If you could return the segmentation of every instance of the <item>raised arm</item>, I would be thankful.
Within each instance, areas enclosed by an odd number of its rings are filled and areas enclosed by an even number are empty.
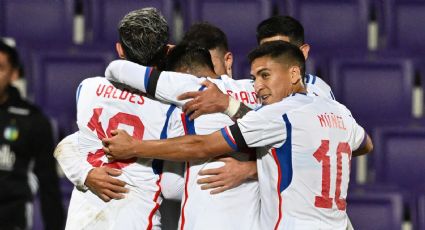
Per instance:
[[[175,161],[185,161],[206,159],[222,155],[226,153],[232,152],[237,149],[236,145],[230,140],[226,140],[222,133],[224,131],[217,131],[208,135],[191,135],[163,140],[146,141],[142,141],[134,139],[123,130],[113,130],[112,133],[113,137],[103,139],[104,151],[115,159],[126,159],[134,157],[159,159]]]
[[[151,67],[147,67],[125,60],[115,60],[109,64],[105,72],[105,77],[111,81],[122,83],[145,93],[160,100],[181,106],[186,102],[184,101],[177,100],[177,96],[186,92],[193,91],[198,91],[205,78],[199,78],[192,75],[174,72],[170,72],[166,71],[160,72]]]

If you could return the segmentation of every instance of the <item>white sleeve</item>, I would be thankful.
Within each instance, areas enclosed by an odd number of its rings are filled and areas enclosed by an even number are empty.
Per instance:
[[[353,124],[352,135],[351,133],[350,143],[352,147],[352,151],[354,151],[358,149],[361,145],[363,145],[366,139],[366,133],[364,129],[359,125],[356,123],[354,119],[353,118],[354,123]]]
[[[160,75],[156,88],[155,94],[155,98],[166,102],[175,104],[180,107],[189,100],[181,101],[176,98],[183,93],[194,91],[198,91],[201,87],[201,83],[207,79],[205,78],[200,78],[192,75],[174,72],[164,71]]]
[[[306,82],[307,92],[314,94],[321,97],[328,98],[332,100],[335,100],[335,97],[333,93],[331,88],[325,81],[318,77],[310,74],[309,74],[307,75],[306,76]]]
[[[105,76],[107,80],[122,83],[145,93],[147,93],[146,86],[148,84],[149,76],[145,75],[150,74],[151,68],[140,65],[139,64],[124,60],[116,60],[111,62],[108,66],[105,71]]]
[[[178,200],[182,199],[185,182],[184,177],[184,163],[180,162],[176,162],[164,161],[162,177],[161,178],[161,188],[162,194],[165,199]]]
[[[80,190],[86,191],[88,189],[84,184],[89,171],[94,168],[84,159],[83,159],[82,155],[78,153],[78,132],[77,132],[64,138],[56,147],[54,152],[54,156],[58,162],[67,178]]]
[[[207,78],[199,78],[195,76],[181,73],[164,71],[158,76],[150,76],[152,71],[154,71],[151,67],[147,67],[125,60],[115,60],[109,64],[105,71],[105,76],[108,80],[122,83],[136,89],[149,94],[160,100],[182,106],[186,101],[181,101],[177,100],[177,96],[190,91],[199,91],[202,82]],[[157,81],[150,82],[149,79],[158,77]],[[148,84],[157,84],[152,86]],[[149,90],[150,88],[153,92]]]
[[[280,115],[278,118],[273,118],[269,116],[264,116],[264,114],[269,112],[264,108],[257,111],[252,111],[248,113],[241,119],[237,121],[238,126],[246,143],[248,147],[262,147],[267,146],[280,147],[283,143],[286,138],[286,127],[284,122]]]

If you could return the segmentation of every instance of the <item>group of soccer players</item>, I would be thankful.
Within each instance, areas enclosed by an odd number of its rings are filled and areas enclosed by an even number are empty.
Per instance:
[[[226,45],[211,45],[207,38],[214,38],[207,33],[218,29],[208,24],[195,25],[181,43],[174,47],[168,45],[168,26],[162,15],[155,8],[146,8],[129,12],[119,23],[120,40],[116,47],[121,60],[113,61],[105,71],[105,77],[95,77],[84,80],[77,89],[77,123],[80,131],[63,139],[55,151],[55,156],[67,176],[76,186],[72,194],[67,221],[67,229],[161,229],[161,216],[158,210],[162,197],[182,199],[179,229],[346,229],[350,224],[345,210],[351,157],[369,152],[372,147],[371,139],[356,122],[347,108],[335,101],[329,86],[318,77],[305,74],[305,61],[310,47],[304,43],[302,26],[292,18],[279,16],[263,21],[257,28],[259,46],[249,54],[252,80],[234,80],[230,77],[232,57]],[[230,182],[217,174],[227,175],[222,169],[232,170]],[[169,161],[184,161],[185,170],[179,169],[180,164]],[[200,175],[217,173],[208,179]],[[223,157],[220,162],[215,157]]]

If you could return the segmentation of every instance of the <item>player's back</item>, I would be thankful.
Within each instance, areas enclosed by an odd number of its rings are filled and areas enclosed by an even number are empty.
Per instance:
[[[260,207],[258,182],[254,181],[246,182],[235,188],[231,189],[219,194],[211,195],[209,190],[202,190],[197,180],[201,178],[198,174],[200,170],[214,168],[222,167],[225,163],[211,159],[207,161],[195,161],[187,162],[186,179],[186,191],[182,201],[182,207],[180,225],[180,229],[221,229],[225,230],[242,229],[258,229],[259,213]],[[257,107],[257,99],[251,81],[234,81],[227,76],[223,76],[219,79],[211,79],[222,91],[254,108]],[[185,123],[188,134],[198,134],[203,135],[211,133],[234,123],[228,116],[220,113],[215,113],[201,116],[193,121],[186,119]],[[232,153],[231,155],[241,161],[249,161],[250,155],[243,153]]]
[[[116,228],[125,227],[140,229],[146,229],[148,225],[159,226],[160,217],[157,211],[161,202],[160,191],[160,185],[162,166],[162,162],[157,160],[136,158],[120,161],[109,162],[102,149],[101,138],[112,136],[110,132],[115,129],[124,129],[135,138],[147,140],[166,138],[168,134],[169,126],[178,121],[177,116],[174,117],[172,106],[150,99],[141,94],[131,92],[127,89],[120,89],[116,87],[103,77],[87,78],[80,84],[77,94],[77,122],[79,129],[78,143],[80,152],[93,167],[105,166],[122,170],[124,172],[117,178],[127,183],[127,187],[130,191],[123,200],[113,200],[107,203],[103,202],[95,195],[89,191],[84,193],[74,190],[73,195],[74,199],[86,202],[95,213],[101,210],[108,218],[115,217],[105,222],[109,228],[115,229],[110,223],[116,223]],[[128,225],[124,226],[114,221],[122,221],[128,219]],[[84,225],[81,221],[75,224]]]
[[[351,152],[359,146],[365,133],[362,128],[356,124],[349,111],[342,105],[335,101],[309,95],[296,94],[287,98],[270,108],[264,107],[262,114],[271,114],[268,119],[281,119],[284,138],[284,142],[274,146],[275,148],[262,148],[259,152],[258,172],[261,190],[262,202],[261,226],[278,226],[278,229],[343,229],[347,228],[346,199],[349,180]]]

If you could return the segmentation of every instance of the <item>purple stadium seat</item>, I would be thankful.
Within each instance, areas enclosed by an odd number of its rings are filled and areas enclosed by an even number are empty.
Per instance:
[[[29,91],[33,97],[36,104],[40,105],[44,112],[58,121],[60,131],[62,135],[69,133],[75,126],[75,120],[76,112],[75,108],[76,102],[75,96],[77,87],[82,80],[89,77],[100,76],[104,76],[104,71],[108,63],[115,58],[112,53],[101,51],[92,51],[80,48],[75,49],[67,49],[47,51],[40,51],[34,52],[33,59],[33,66],[31,78],[28,79]]]
[[[34,43],[65,43],[72,44],[73,20],[75,4],[75,0],[58,1],[36,0],[0,0],[0,36],[12,37],[19,42]]]
[[[206,21],[218,27],[224,31],[227,36],[229,44],[229,49],[236,54],[246,55],[248,51],[256,47],[256,26],[263,20],[271,16],[271,4],[270,0],[186,0],[186,4],[183,4],[183,11],[186,12],[186,28],[196,22]],[[244,55],[242,58],[246,58]]]
[[[402,225],[403,217],[403,202],[402,195],[396,192],[392,193],[382,191],[373,193],[367,192],[362,194],[360,193],[348,194],[347,201],[347,213],[353,225],[354,229],[369,230],[400,230]]]
[[[425,135],[425,131],[424,127],[382,127],[376,129],[374,133],[375,159],[375,163],[377,174],[377,181],[398,186],[403,189],[410,190],[410,195],[414,195],[418,190],[425,189]]]
[[[417,228],[415,229],[421,230],[425,230],[425,193],[423,193],[423,194],[419,196],[417,204],[417,219],[416,224]]]
[[[299,20],[304,25],[306,42],[312,45],[312,49],[319,50],[324,54],[341,53],[345,51],[354,51],[358,52],[363,51],[367,51],[367,34],[369,11],[370,11],[369,0],[288,0],[287,3],[289,14]],[[281,7],[282,5],[277,5]]]
[[[422,28],[425,23],[425,1],[421,0],[388,0],[384,1],[378,1],[378,9],[384,12],[379,13],[383,16],[378,18],[387,42],[387,48],[390,49],[396,48],[402,50],[414,51],[418,52],[418,50],[425,51],[425,45],[423,41],[425,40],[425,30]]]
[[[331,61],[331,84],[336,98],[350,109],[357,121],[365,127],[368,128],[383,124],[397,124],[397,122],[404,122],[411,120],[412,102],[413,74],[413,66],[411,60],[407,59],[395,59],[379,58],[371,60],[355,58],[351,59],[347,58],[340,58]]]
[[[117,30],[119,22],[125,15],[131,11],[146,7],[154,7],[161,11],[162,14],[166,19],[169,25],[170,31],[170,35],[172,34],[171,30],[173,27],[172,21],[173,0],[94,0],[83,0],[84,6],[84,13],[86,21],[86,40],[90,43],[105,43],[110,44],[118,41],[118,32]]]

